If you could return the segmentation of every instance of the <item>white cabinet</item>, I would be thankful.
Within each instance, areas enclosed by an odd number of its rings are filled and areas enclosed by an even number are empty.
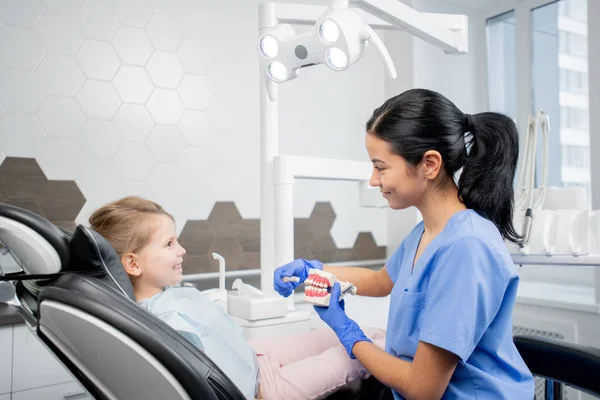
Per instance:
[[[12,348],[13,326],[4,326],[0,328],[0,395],[9,393],[8,400],[10,400],[11,385],[12,357]],[[2,395],[0,396],[0,400],[4,400]]]
[[[73,382],[73,383],[62,384],[45,387],[17,392],[12,393],[12,400],[92,400],[92,397],[87,394],[78,384]]]
[[[13,344],[12,387],[12,392],[18,392],[26,390],[50,385],[54,385],[62,383],[73,382],[74,378],[66,369],[34,334],[30,332],[26,325],[14,325]],[[47,397],[36,397],[40,399],[44,399]],[[15,394],[13,394],[13,400],[15,399]],[[43,390],[50,390],[48,387]]]

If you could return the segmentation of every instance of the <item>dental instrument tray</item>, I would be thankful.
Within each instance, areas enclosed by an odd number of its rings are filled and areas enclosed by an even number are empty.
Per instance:
[[[357,290],[355,285],[349,282],[338,280],[334,274],[317,269],[310,269],[308,278],[305,281],[305,288],[304,301],[321,306],[328,307],[330,302],[331,295],[330,293],[333,286],[337,281],[340,285],[341,291],[338,301],[342,300],[345,294],[349,293],[356,296]]]
[[[232,291],[227,291],[227,314],[250,321],[262,320],[272,318],[278,318],[286,316],[288,312],[288,303],[287,299],[278,295],[274,295],[268,294],[250,285],[244,283],[238,278],[232,284]]]

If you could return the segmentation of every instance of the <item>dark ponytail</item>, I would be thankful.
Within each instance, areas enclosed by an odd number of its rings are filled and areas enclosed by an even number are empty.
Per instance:
[[[518,242],[520,237],[515,230],[512,221],[514,197],[513,183],[518,159],[518,134],[516,126],[510,118],[498,113],[487,112],[474,115],[464,114],[449,100],[439,93],[424,89],[411,89],[388,100],[382,106],[375,110],[366,125],[367,132],[389,143],[395,153],[401,156],[409,163],[415,166],[421,162],[425,151],[436,150],[441,154],[444,169],[446,173],[441,184],[449,183],[457,171],[462,170],[457,186],[459,199],[469,208],[474,210],[493,222],[499,230],[503,238],[513,242]],[[468,141],[464,136],[468,133]]]

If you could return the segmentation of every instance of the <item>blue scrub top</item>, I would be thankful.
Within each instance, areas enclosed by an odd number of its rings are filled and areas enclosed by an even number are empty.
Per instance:
[[[464,210],[452,216],[441,233],[433,239],[412,268],[413,262],[424,228],[422,222],[416,226],[387,263],[387,270],[394,285],[391,296],[385,351],[406,361],[412,361],[420,340],[455,353],[460,359],[442,399],[534,399],[534,380],[512,341],[512,314],[518,286],[518,275],[501,235],[495,225],[472,210]],[[399,393],[394,392],[394,399],[405,399]]]

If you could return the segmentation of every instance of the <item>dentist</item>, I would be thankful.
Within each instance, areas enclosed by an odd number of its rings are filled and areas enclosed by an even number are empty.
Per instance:
[[[504,240],[516,242],[520,239],[512,224],[514,194],[512,186],[518,158],[518,134],[515,124],[507,116],[489,112],[472,115],[465,114],[440,93],[422,89],[412,89],[392,98],[376,109],[366,125],[366,147],[374,168],[369,184],[379,188],[393,210],[415,206],[424,218],[404,240],[380,271],[358,268],[325,266],[319,261],[296,260],[277,269],[274,275],[274,287],[280,294],[287,297],[306,279],[310,268],[322,269],[356,285],[359,295],[377,297],[391,295],[385,351],[372,344],[357,324],[345,314],[343,300],[336,303],[340,289],[337,282],[332,289],[330,307],[314,307],[320,316],[334,331],[351,358],[357,358],[378,380],[391,388],[395,399],[532,399],[534,395],[534,380],[512,341],[512,314],[519,279]],[[300,282],[284,282],[282,277],[298,276]],[[461,170],[460,179],[453,178]]]

